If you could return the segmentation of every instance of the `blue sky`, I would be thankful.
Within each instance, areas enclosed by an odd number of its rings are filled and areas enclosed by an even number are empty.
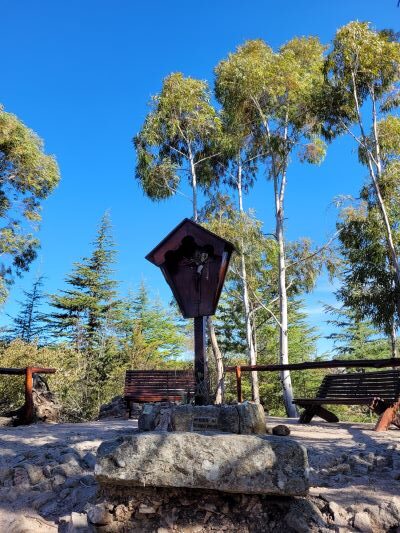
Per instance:
[[[110,210],[119,252],[116,270],[123,291],[138,284],[142,278],[165,299],[169,299],[169,291],[159,272],[143,258],[162,237],[184,217],[191,214],[191,203],[179,196],[167,202],[154,204],[144,197],[134,179],[135,158],[131,140],[145,117],[150,96],[158,92],[163,78],[173,70],[213,82],[213,67],[247,39],[262,38],[275,48],[296,35],[315,35],[328,44],[338,27],[354,19],[370,21],[378,28],[399,28],[400,11],[395,0],[336,0],[289,0],[282,2],[263,0],[222,0],[191,2],[179,0],[143,2],[131,0],[17,0],[0,0],[0,35],[2,50],[0,89],[0,101],[7,111],[13,112],[44,139],[47,151],[56,155],[62,174],[61,185],[45,203],[40,236],[42,247],[31,271],[15,284],[3,313],[14,313],[23,288],[29,288],[38,271],[46,276],[46,290],[52,293],[63,287],[63,280],[75,261],[88,254],[100,218],[106,209]],[[325,163],[318,167],[293,163],[290,169],[286,209],[288,238],[309,237],[321,245],[333,232],[337,213],[331,201],[338,194],[357,194],[366,172],[357,162],[354,146],[351,140],[342,138],[330,145]],[[264,221],[266,233],[273,227],[273,209],[270,185],[262,177],[246,199],[246,206],[254,208],[258,217]],[[332,287],[323,275],[314,293],[306,298],[310,321],[326,332],[321,302],[333,302]],[[330,345],[321,339],[319,351],[327,349]]]

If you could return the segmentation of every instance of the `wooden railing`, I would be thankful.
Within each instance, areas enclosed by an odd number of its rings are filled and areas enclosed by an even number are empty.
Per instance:
[[[243,400],[241,377],[242,371],[266,371],[271,372],[289,370],[323,369],[338,368],[371,368],[400,367],[400,358],[388,358],[386,359],[362,360],[342,360],[320,361],[311,361],[282,365],[284,364],[256,365],[239,365],[227,367],[225,368],[225,372],[235,372],[236,376],[237,394],[237,399],[240,404]]]
[[[40,374],[52,374],[56,372],[56,369],[52,368],[35,367],[30,366],[23,368],[0,368],[0,375],[25,375],[25,403],[23,407],[23,418],[22,416],[23,423],[28,424],[32,422],[34,413],[33,410],[33,397],[32,393],[33,385],[33,374],[37,373]]]

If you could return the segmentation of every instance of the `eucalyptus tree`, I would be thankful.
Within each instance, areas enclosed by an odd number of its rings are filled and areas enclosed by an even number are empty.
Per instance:
[[[390,137],[384,136],[383,132],[391,124],[398,140],[399,119],[387,114],[396,112],[400,103],[400,46],[394,33],[388,30],[378,31],[374,30],[369,23],[356,21],[345,25],[337,31],[331,51],[326,59],[326,95],[320,100],[322,115],[325,120],[325,135],[330,138],[342,133],[347,133],[353,138],[359,149],[359,159],[367,168],[370,181],[382,221],[390,267],[393,271],[397,289],[396,314],[400,315],[400,267],[395,235],[396,229],[396,222],[390,215],[388,208],[389,197],[385,199],[382,193],[383,180],[388,172],[395,172],[398,176],[398,163],[393,167],[393,151],[398,157],[398,147],[391,144]]]
[[[241,228],[245,227],[248,219],[244,209],[244,194],[253,186],[262,154],[259,149],[256,137],[252,128],[252,117],[247,106],[237,106],[236,94],[231,85],[224,83],[225,65],[223,61],[216,68],[215,94],[222,107],[221,113],[222,129],[219,141],[219,156],[214,159],[214,170],[217,176],[230,188],[236,192],[239,217],[234,217]],[[247,353],[249,365],[257,365],[257,356],[255,344],[255,338],[254,323],[249,293],[247,268],[246,263],[246,243],[242,232],[242,237],[237,243],[237,252],[240,258],[240,282],[242,295],[245,324]],[[259,402],[258,372],[251,372],[252,400]]]
[[[216,155],[213,150],[217,143],[221,128],[220,117],[210,102],[211,95],[207,83],[203,81],[184,76],[180,73],[172,73],[164,79],[160,94],[153,97],[150,110],[139,133],[134,139],[137,157],[136,176],[145,194],[151,199],[157,201],[169,198],[178,193],[181,179],[187,177],[192,190],[192,219],[198,223],[198,188],[207,188],[213,180],[211,161]],[[208,328],[218,369],[221,372],[220,355],[211,317],[208,317]],[[218,374],[218,382],[222,384],[222,376]],[[221,391],[217,396],[218,402],[221,397]]]
[[[231,313],[235,314],[235,309],[241,313],[244,319],[244,326],[246,342],[246,347],[249,363],[253,365],[257,363],[255,342],[256,332],[254,326],[254,300],[251,296],[256,289],[256,278],[259,274],[263,265],[267,264],[265,253],[267,248],[266,240],[261,230],[261,223],[242,209],[237,210],[227,197],[216,194],[209,203],[205,212],[208,227],[234,244],[236,251],[231,260],[230,269],[226,285],[230,285],[230,289],[236,296],[231,302],[232,308]],[[256,372],[251,372],[252,396],[253,400],[259,402],[259,396],[258,377]],[[234,302],[239,298],[240,304]]]
[[[44,153],[42,140],[14,115],[6,112],[0,104],[0,217],[1,221],[0,234],[0,254],[2,258],[0,265],[0,301],[4,301],[7,294],[7,286],[13,281],[14,275],[18,275],[29,268],[30,263],[35,259],[39,241],[33,234],[41,218],[40,213],[41,202],[50,194],[57,185],[60,177],[58,167],[54,157]]]
[[[145,194],[151,199],[157,201],[169,198],[178,192],[181,179],[186,175],[192,189],[192,198],[193,220],[198,221],[198,189],[209,184],[210,174],[207,163],[214,155],[209,153],[210,147],[220,131],[220,120],[216,111],[210,102],[210,93],[206,82],[189,77],[185,77],[180,73],[172,73],[164,79],[161,92],[152,98],[151,107],[140,132],[135,136],[134,141],[137,156],[136,175]]]
[[[297,154],[302,162],[318,163],[323,159],[325,152],[325,145],[320,136],[320,124],[314,109],[314,101],[322,90],[324,81],[323,72],[323,56],[324,48],[317,38],[295,38],[280,48],[277,54],[262,40],[248,41],[219,65],[216,70],[218,80],[217,95],[225,109],[234,115],[235,109],[246,114],[248,126],[258,143],[260,152],[266,165],[267,173],[273,184],[273,202],[276,222],[275,235],[278,246],[279,278],[278,282],[279,290],[280,363],[285,364],[289,362],[288,340],[287,277],[285,242],[284,213],[288,166],[292,155]],[[286,411],[291,416],[296,416],[296,410],[292,403],[293,396],[290,373],[284,370],[281,375]]]

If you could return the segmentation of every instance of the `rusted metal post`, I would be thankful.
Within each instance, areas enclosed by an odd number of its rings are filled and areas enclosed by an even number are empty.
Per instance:
[[[394,404],[386,409],[381,415],[374,429],[375,431],[380,432],[388,430],[390,426],[395,418],[397,410],[400,409],[400,400]]]
[[[24,418],[25,423],[28,424],[32,422],[33,418],[33,398],[32,394],[33,384],[33,376],[32,367],[26,367],[25,376],[25,403],[24,410],[25,408]]]
[[[194,351],[195,359],[194,363],[195,377],[195,405],[207,405],[208,401],[208,384],[206,362],[205,331],[206,317],[196,317],[194,320]]]
[[[241,368],[240,366],[236,366],[235,369],[236,376],[237,392],[237,399],[238,403],[242,403],[243,401],[242,389],[241,374]]]

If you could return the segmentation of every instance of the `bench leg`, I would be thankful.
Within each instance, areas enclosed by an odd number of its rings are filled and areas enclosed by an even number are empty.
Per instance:
[[[340,422],[338,418],[335,414],[323,407],[318,405],[316,406],[312,406],[306,407],[304,412],[302,414],[299,419],[299,423],[306,423],[304,424],[310,423],[314,416],[318,416],[323,419],[330,423],[335,423]]]
[[[400,401],[385,410],[381,415],[374,429],[378,432],[386,431],[389,427],[395,420],[397,410],[400,408]]]
[[[132,413],[132,405],[130,400],[128,399],[126,399],[127,406],[128,410],[128,417],[130,420]]]
[[[302,414],[300,416],[298,422],[301,423],[307,424],[310,423],[315,414],[316,414],[314,405],[310,407],[306,407]]]
[[[339,422],[339,420],[337,416],[333,413],[325,408],[321,406],[317,406],[315,414],[330,423],[335,423]]]

